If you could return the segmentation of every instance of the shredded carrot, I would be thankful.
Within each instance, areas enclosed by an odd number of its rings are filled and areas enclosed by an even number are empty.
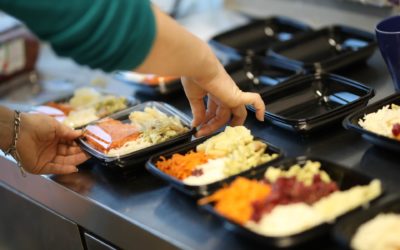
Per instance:
[[[156,164],[157,167],[164,172],[181,180],[182,180],[192,175],[193,170],[198,166],[206,163],[210,158],[205,153],[199,152],[195,152],[191,151],[185,155],[177,154],[173,154],[171,158],[167,159],[164,157],[160,157],[161,159]]]
[[[208,203],[215,202],[214,207],[217,212],[226,217],[240,224],[244,224],[245,222],[249,221],[253,213],[253,202],[266,198],[271,192],[271,186],[265,183],[260,182],[256,180],[252,180],[242,177],[238,177],[228,186],[220,189],[213,194],[198,201],[198,205],[204,205]]]

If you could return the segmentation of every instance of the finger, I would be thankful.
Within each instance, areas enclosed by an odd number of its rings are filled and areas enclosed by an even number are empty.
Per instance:
[[[45,165],[40,173],[41,174],[68,174],[78,172],[78,170],[75,165],[65,165],[54,163],[49,163]]]
[[[75,139],[82,135],[82,131],[80,130],[74,130],[64,125],[60,124],[58,124],[58,128],[57,134],[59,137],[59,138],[63,140],[70,141]]]
[[[217,105],[211,96],[210,94],[207,103],[207,108],[206,115],[204,123],[206,123],[211,119],[215,117],[217,108]]]
[[[58,145],[57,154],[60,155],[66,156],[69,155],[74,155],[83,152],[81,148],[77,146],[71,146],[64,144],[60,144]]]
[[[256,118],[260,121],[264,121],[265,109],[265,104],[260,95],[256,93],[244,92],[242,95],[243,104],[249,105],[250,103],[255,108],[256,112]]]
[[[203,123],[204,123],[205,117],[205,107],[204,102],[202,98],[198,99],[189,99],[189,101],[191,108],[193,116],[192,126],[195,127],[197,127]]]
[[[245,107],[243,105],[236,108],[233,108],[232,111],[233,116],[231,121],[230,124],[232,126],[236,126],[243,125],[243,124],[245,121],[247,116],[247,112]]]
[[[230,111],[231,110],[224,107],[218,107],[217,109],[216,116],[210,120],[207,124],[201,127],[201,128],[196,134],[197,137],[208,135],[225,125],[230,119],[230,115],[231,115]]]
[[[78,165],[84,162],[90,158],[89,156],[84,153],[78,153],[78,154],[63,156],[64,155],[59,155],[54,158],[54,163],[64,165]]]

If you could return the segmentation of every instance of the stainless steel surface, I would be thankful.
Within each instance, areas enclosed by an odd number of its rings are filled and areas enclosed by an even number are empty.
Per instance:
[[[32,200],[11,189],[5,188],[0,184],[0,195],[1,199],[0,218],[0,249],[4,250],[15,249],[22,250],[51,249],[68,250],[72,249],[77,250],[84,250],[82,243],[78,225],[46,208]]]
[[[0,185],[10,187],[21,192],[116,246],[126,249],[171,249],[175,248],[192,249],[253,249],[262,247],[234,235],[223,228],[221,223],[198,209],[194,201],[173,190],[146,172],[137,173],[129,179],[119,178],[102,167],[90,162],[80,168],[80,173],[63,176],[30,176],[22,179],[15,164],[0,157]],[[381,179],[388,192],[400,192],[400,169],[397,155],[377,148],[365,141],[357,134],[344,130],[340,124],[325,129],[308,137],[301,137],[266,123],[257,122],[251,113],[245,124],[256,135],[283,149],[290,156],[307,154],[336,162],[348,167]],[[376,95],[372,101],[380,99],[392,93],[394,89],[384,63],[377,51],[366,65],[352,66],[347,70],[338,73],[352,78],[376,89]],[[143,100],[152,98],[168,102],[189,114],[189,105],[181,92],[173,96],[160,98],[141,96]],[[327,237],[311,243],[302,249],[342,249]],[[115,91],[123,92],[128,86],[124,88],[115,87]]]
[[[84,237],[86,245],[86,249],[89,250],[116,250],[116,248],[92,235],[86,232],[84,233]]]

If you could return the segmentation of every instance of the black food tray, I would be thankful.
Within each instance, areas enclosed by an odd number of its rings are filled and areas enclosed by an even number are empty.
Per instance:
[[[358,123],[359,120],[364,117],[365,114],[376,112],[384,106],[394,103],[395,104],[400,105],[400,93],[396,93],[387,97],[364,108],[351,114],[343,120],[343,126],[347,129],[354,131],[361,134],[363,138],[375,145],[394,151],[400,152],[400,141],[395,139],[384,136],[365,129],[361,127]]]
[[[208,43],[216,50],[228,54],[232,59],[236,60],[245,55],[264,55],[271,45],[280,41],[286,41],[292,39],[295,35],[306,32],[311,30],[311,27],[297,20],[281,16],[276,16],[260,20],[253,21],[248,24],[241,26],[217,35],[212,38]]]
[[[247,58],[243,60],[229,64],[225,68],[228,73],[242,91],[256,92],[261,93],[266,91],[272,87],[276,86],[283,82],[297,77],[302,75],[302,68],[295,66],[282,64],[272,59],[268,59],[260,57],[254,57],[252,58]]]
[[[281,237],[270,237],[259,234],[231,220],[226,218],[214,210],[213,205],[209,204],[200,207],[202,208],[216,217],[224,223],[225,228],[241,236],[264,245],[282,248],[292,247],[309,242],[330,232],[334,223],[324,223],[297,234]],[[294,164],[299,164],[304,165],[308,160],[321,162],[321,170],[326,171],[332,180],[336,182],[340,190],[346,190],[357,185],[367,185],[374,179],[370,177],[332,162],[323,160],[319,158],[305,156],[301,156],[296,158],[286,158],[279,162],[273,164],[268,164],[241,175],[251,179],[256,179],[260,180],[264,178],[264,174],[268,167],[272,166],[287,170]],[[348,214],[352,214],[362,209],[363,208],[357,208],[344,215],[338,217],[335,221],[337,221]]]
[[[375,51],[377,44],[374,34],[351,27],[340,25],[326,27],[316,31],[297,36],[292,40],[276,44],[269,50],[268,54],[286,63],[294,64],[302,67],[309,72],[328,72],[340,69],[354,63],[367,60]]]
[[[118,71],[113,74],[114,78],[125,83],[132,85],[136,87],[139,93],[144,93],[152,95],[152,94],[161,95],[166,95],[180,91],[183,89],[180,78],[164,84],[151,85],[139,82],[136,80],[130,77],[130,72],[128,71]]]
[[[346,216],[336,224],[333,231],[333,235],[335,239],[341,244],[346,247],[350,249],[352,239],[355,235],[359,227],[366,222],[372,219],[381,213],[393,213],[400,214],[400,197],[395,195],[391,195],[386,197],[381,198],[378,202],[369,208],[365,210],[355,214],[351,216]]]
[[[195,197],[199,197],[206,196],[210,194],[214,191],[219,188],[224,184],[232,180],[237,176],[241,175],[250,171],[254,168],[245,171],[236,175],[230,176],[223,180],[218,181],[207,185],[196,186],[188,185],[184,183],[180,180],[176,178],[165,173],[158,168],[157,169],[156,163],[160,158],[162,156],[169,158],[176,153],[184,154],[192,150],[195,150],[197,145],[202,143],[216,134],[201,138],[184,145],[178,146],[172,149],[160,153],[156,155],[152,156],[146,164],[146,169],[154,175],[158,177],[164,181],[170,184],[171,186],[187,195]],[[266,153],[272,154],[273,153],[277,153],[279,157],[269,162],[256,167],[257,168],[271,162],[275,162],[279,160],[283,155],[282,151],[278,148],[267,143],[267,142],[260,138],[255,137],[255,140],[261,141],[267,145]]]
[[[283,83],[268,91],[260,94],[266,104],[266,109],[265,118],[274,124],[285,129],[300,133],[307,133],[313,131],[342,119],[352,112],[365,106],[374,95],[374,90],[352,80],[337,75],[329,74],[309,74]],[[254,107],[248,106],[249,109],[254,112]]]
[[[123,172],[127,172],[127,170],[142,169],[144,164],[154,153],[180,143],[189,142],[192,136],[195,132],[195,128],[191,128],[191,119],[183,113],[170,105],[165,103],[152,101],[142,103],[131,108],[107,117],[122,121],[129,119],[129,114],[134,111],[142,111],[147,107],[155,107],[160,111],[170,116],[177,116],[186,127],[190,128],[189,131],[184,133],[164,142],[141,149],[121,156],[108,156],[95,149],[82,138],[78,138],[78,143],[87,153],[91,155],[107,168]],[[95,122],[90,124],[97,124]]]

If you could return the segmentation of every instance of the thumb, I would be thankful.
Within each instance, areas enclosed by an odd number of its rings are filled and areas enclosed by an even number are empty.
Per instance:
[[[58,123],[57,134],[59,135],[60,139],[63,139],[68,141],[73,140],[81,136],[82,135],[82,131],[80,130],[74,130],[62,124]]]

